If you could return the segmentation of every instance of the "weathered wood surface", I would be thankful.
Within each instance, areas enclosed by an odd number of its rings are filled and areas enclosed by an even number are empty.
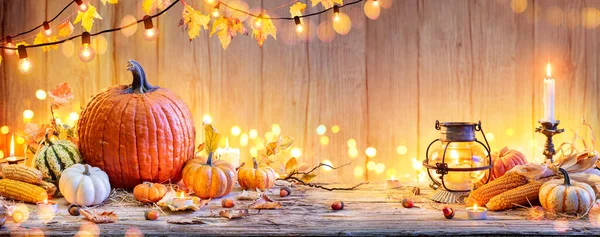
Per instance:
[[[93,224],[80,218],[68,215],[66,200],[60,199],[59,214],[50,222],[45,224],[36,219],[36,212],[31,212],[31,219],[19,225],[14,224],[9,217],[5,228],[0,230],[0,234],[23,234],[27,232],[41,231],[46,235],[98,234],[107,235],[137,234],[154,235],[285,235],[477,235],[485,234],[500,235],[600,235],[600,223],[594,223],[587,220],[554,220],[534,221],[526,220],[523,209],[488,213],[488,220],[468,220],[464,205],[451,205],[456,212],[456,216],[448,221],[441,212],[442,204],[433,203],[426,198],[433,191],[422,188],[422,194],[415,198],[415,208],[406,209],[396,200],[386,198],[390,194],[397,194],[401,191],[385,189],[382,184],[370,184],[353,191],[337,191],[331,192],[318,189],[309,189],[302,191],[295,187],[291,196],[281,198],[277,195],[271,195],[274,199],[283,203],[283,208],[276,210],[250,210],[250,216],[242,219],[230,220],[215,216],[221,209],[221,199],[211,200],[208,206],[196,212],[178,213],[167,212],[156,221],[146,221],[142,213],[150,207],[131,203],[123,205],[113,201],[96,209],[114,211],[119,215],[119,222],[111,224]],[[166,224],[166,219],[189,218],[198,217],[207,224],[189,225]],[[330,204],[340,199],[345,202],[345,209],[340,211],[330,210]],[[238,201],[235,210],[244,208],[252,201]],[[226,197],[235,198],[241,192],[237,189]]]
[[[413,172],[410,166],[411,158],[423,159],[426,146],[438,136],[433,125],[435,120],[481,120],[485,131],[494,135],[491,145],[494,150],[506,146],[523,150],[530,160],[534,157],[541,158],[544,136],[533,133],[542,114],[542,82],[547,61],[552,63],[557,87],[557,117],[568,132],[555,137],[558,143],[570,140],[583,116],[596,130],[596,136],[600,138],[600,86],[598,74],[600,63],[598,59],[600,0],[400,0],[380,0],[385,5],[378,20],[369,20],[364,16],[362,3],[343,9],[352,18],[352,29],[347,36],[336,35],[332,43],[320,42],[316,26],[326,21],[331,22],[329,13],[306,21],[309,40],[297,38],[292,22],[278,22],[278,40],[268,39],[262,49],[249,36],[236,36],[227,50],[223,50],[216,37],[209,38],[206,30],[191,42],[182,28],[177,26],[181,17],[182,5],[178,5],[154,22],[161,32],[158,40],[150,42],[141,39],[141,24],[134,36],[125,37],[120,31],[104,35],[108,44],[107,51],[88,64],[81,63],[76,55],[67,58],[58,50],[43,54],[40,49],[28,50],[35,69],[31,75],[22,75],[17,69],[17,56],[5,57],[0,66],[0,126],[8,125],[12,132],[23,130],[22,113],[26,108],[35,111],[34,123],[47,122],[49,117],[48,101],[39,101],[34,96],[37,89],[49,90],[64,80],[73,86],[76,99],[71,105],[57,112],[61,120],[66,122],[69,111],[79,111],[96,92],[110,85],[130,83],[130,76],[124,68],[128,59],[138,60],[144,67],[151,83],[174,90],[188,103],[198,128],[204,114],[210,114],[218,128],[234,147],[240,147],[244,159],[249,158],[249,148],[265,141],[264,135],[274,123],[280,124],[283,133],[297,138],[295,146],[303,150],[302,161],[313,164],[328,159],[336,166],[354,160],[351,167],[323,174],[320,179],[334,182],[361,181],[366,177],[354,175],[354,167],[363,167],[367,159],[363,151],[370,146],[377,148],[377,156],[373,160],[386,166],[385,172],[365,171],[371,181],[383,180],[393,174],[402,177]],[[55,15],[69,0],[2,0],[0,4],[0,35],[5,36],[30,28]],[[104,20],[95,20],[93,32],[119,25],[125,15],[142,18],[141,0],[120,1],[118,5],[102,5],[99,0],[92,0]],[[228,132],[236,124],[244,133],[257,128],[260,138],[241,148],[238,138]],[[335,135],[328,129],[329,145],[322,146],[314,129],[320,124],[341,126],[341,131]],[[272,9],[284,3],[280,1],[252,0],[246,2],[253,8]],[[357,140],[359,155],[355,158],[349,157],[346,142],[350,137]],[[0,135],[0,150],[7,154],[10,135]],[[272,10],[271,15],[288,16],[288,8]],[[396,154],[396,146],[408,147],[405,155]],[[204,1],[189,0],[197,9],[201,9]],[[199,128],[197,143],[201,143],[203,134]],[[79,48],[80,40],[74,40],[75,50]],[[81,25],[76,25],[75,33],[81,33]],[[527,5],[522,13],[514,13],[522,7]],[[307,13],[317,9],[309,7]]]

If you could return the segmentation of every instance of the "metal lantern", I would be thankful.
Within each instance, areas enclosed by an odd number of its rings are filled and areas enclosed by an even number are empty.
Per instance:
[[[436,190],[431,197],[434,201],[446,203],[452,203],[461,202],[464,197],[473,189],[474,184],[484,184],[488,182],[490,177],[489,173],[492,166],[492,160],[490,154],[490,147],[481,126],[481,122],[476,123],[464,122],[442,122],[436,121],[435,128],[441,132],[440,137],[429,144],[427,150],[426,158],[423,163],[432,182],[431,185]],[[477,140],[475,132],[481,132],[484,140],[485,144]],[[438,142],[441,143],[434,147]]]

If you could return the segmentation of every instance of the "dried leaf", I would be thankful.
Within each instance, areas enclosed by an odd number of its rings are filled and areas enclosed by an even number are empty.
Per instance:
[[[165,195],[162,199],[157,202],[157,205],[163,207],[167,207],[172,211],[182,211],[191,210],[196,211],[207,205],[210,201],[210,199],[205,200],[201,200],[200,198],[193,196],[192,199],[192,204],[188,205],[180,206],[175,206],[173,202],[173,198],[177,197],[177,193],[172,189],[174,188],[170,188],[170,189]]]
[[[184,24],[187,24],[187,28],[189,39],[191,40],[198,36],[202,26],[206,31],[208,28],[208,24],[210,20],[210,15],[204,15],[199,11],[195,10],[192,6],[186,4],[183,10],[182,15]]]
[[[46,36],[40,31],[36,36],[34,40],[34,44],[40,44],[56,42],[58,39],[59,38],[55,35],[48,37]],[[59,46],[57,44],[55,45],[42,46],[42,48],[43,52],[47,52],[52,49],[56,50]]]
[[[278,153],[289,148],[294,142],[295,140],[294,138],[289,136],[285,136],[285,137],[280,138],[279,144],[277,148],[277,153]]]
[[[279,202],[275,201],[270,198],[265,194],[262,194],[258,199],[249,206],[249,208],[256,209],[277,209],[282,208],[282,204]]]
[[[197,151],[195,152],[200,152],[204,150],[205,146],[206,143],[202,143],[197,146]]]
[[[262,21],[260,27],[257,27],[253,24],[251,25],[253,29],[252,36],[253,37],[257,40],[259,46],[262,47],[262,46],[264,42],[270,34],[275,40],[276,38],[276,32],[277,30],[271,19],[267,19],[271,17],[270,16],[264,13],[262,14],[263,18],[258,19]]]
[[[297,172],[298,170],[298,164],[296,158],[292,158],[286,163],[286,167],[285,169],[287,174],[291,174]]]
[[[93,25],[94,21],[94,19],[102,19],[102,18],[97,12],[95,7],[89,3],[88,4],[88,10],[84,12],[78,11],[78,14],[74,22],[75,24],[81,21],[82,22],[81,24],[84,29],[89,32],[91,29]]]
[[[305,174],[299,179],[306,183],[308,183],[314,180],[317,176],[316,174]]]
[[[233,37],[240,33],[247,36],[247,31],[244,26],[239,19],[231,17],[226,17],[222,16],[213,22],[212,29],[210,35],[211,36],[216,32],[219,39],[222,45],[222,49],[227,49],[228,45],[230,44]]]
[[[74,97],[71,88],[68,83],[64,82],[64,83],[59,84],[55,89],[47,93],[53,100],[52,105],[54,108],[58,108],[62,105],[69,103]]]
[[[277,150],[277,148],[279,141],[272,141],[270,142],[269,142],[265,145],[266,153],[267,156],[275,155]]]
[[[306,4],[301,2],[296,2],[294,5],[290,6],[289,12],[290,12],[292,18],[296,16],[302,16],[306,8]],[[300,21],[303,22],[303,21],[300,17]]]
[[[305,163],[303,163],[298,167],[298,171],[300,172],[304,172],[308,170],[309,169],[309,165]]]
[[[68,21],[66,21],[62,23],[57,26],[58,30],[58,36],[62,37],[66,37],[72,34],[74,27],[71,22],[67,20]]]
[[[83,209],[79,211],[86,219],[97,224],[112,223],[117,222],[118,218],[117,214],[111,211],[112,212],[106,212],[106,211],[99,213],[95,210],[87,210]]]
[[[151,12],[156,9],[162,10],[171,4],[170,0],[144,0],[144,2],[142,4],[142,9],[147,15],[151,15]]]
[[[188,225],[199,224],[206,224],[205,222],[200,219],[196,217],[194,218],[185,218],[173,219],[169,219],[165,222],[172,224]]]
[[[312,4],[313,7],[320,3],[321,3],[322,6],[327,9],[328,8],[332,8],[335,4],[342,6],[343,4],[343,0],[311,0]]]
[[[205,128],[205,140],[207,152],[210,156],[210,154],[215,152],[220,141],[220,133],[211,125],[213,124],[206,124],[204,128]]]
[[[118,0],[102,0],[100,1],[104,4],[102,5],[106,5],[107,1],[109,4],[117,4],[118,2]]]
[[[238,196],[237,197],[238,200],[255,200],[260,196],[258,192],[255,192],[243,190],[242,194],[241,194]]]
[[[47,132],[51,134],[54,130],[52,125],[50,124],[44,124],[40,125],[33,123],[26,123],[25,125],[24,134],[26,138],[26,144],[29,145],[38,144],[43,138],[44,140],[45,135]]]
[[[234,212],[234,210],[226,209],[228,210],[223,210],[219,212],[219,215],[222,217],[230,219],[236,219],[241,218],[247,216],[249,216],[248,209],[239,210],[238,212]]]

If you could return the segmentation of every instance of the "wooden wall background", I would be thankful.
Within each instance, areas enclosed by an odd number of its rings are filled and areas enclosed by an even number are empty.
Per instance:
[[[322,171],[321,181],[358,182],[366,177],[354,175],[355,167],[365,167],[365,147],[372,146],[378,150],[374,162],[385,164],[385,172],[368,171],[369,180],[381,181],[392,174],[402,177],[414,174],[410,158],[424,159],[425,147],[438,136],[433,124],[437,118],[442,121],[482,121],[484,130],[494,135],[491,144],[494,150],[506,146],[523,150],[529,158],[540,160],[543,135],[533,133],[538,121],[543,115],[542,88],[546,62],[551,62],[557,86],[557,117],[568,130],[577,129],[582,116],[600,132],[600,82],[599,78],[600,0],[451,0],[387,0],[392,2],[390,9],[383,9],[378,20],[369,20],[364,16],[362,4],[344,9],[352,19],[352,31],[346,36],[337,35],[331,43],[321,42],[316,36],[316,24],[330,18],[329,14],[314,18],[309,29],[313,38],[307,42],[296,38],[292,22],[278,22],[278,40],[268,39],[262,50],[251,37],[236,36],[227,50],[222,50],[219,41],[202,31],[200,37],[190,42],[179,25],[181,4],[157,20],[161,35],[156,42],[146,42],[141,35],[141,25],[134,36],[128,37],[119,32],[106,35],[108,46],[106,53],[85,65],[75,56],[67,58],[59,50],[48,53],[37,50],[27,51],[35,66],[34,72],[26,76],[18,72],[16,56],[6,57],[0,66],[0,125],[10,126],[11,132],[23,130],[22,113],[26,108],[35,111],[34,122],[43,122],[49,119],[49,102],[35,99],[35,90],[49,90],[65,80],[73,87],[76,98],[70,107],[58,112],[64,122],[69,111],[77,111],[99,90],[110,85],[130,83],[130,74],[126,69],[126,60],[135,59],[143,65],[152,83],[175,91],[186,101],[194,116],[199,132],[203,114],[211,114],[216,125],[233,146],[239,147],[239,139],[230,134],[229,129],[236,124],[245,132],[255,127],[262,137],[274,122],[281,126],[282,134],[296,137],[295,147],[303,149],[302,161],[313,164],[328,159],[336,166],[353,160],[351,167],[333,171]],[[4,36],[27,29],[56,14],[69,0],[5,0],[0,3],[0,34]],[[95,21],[93,32],[117,26],[125,14],[141,18],[141,0],[122,0],[116,5],[103,6],[98,0],[91,0],[104,19]],[[321,124],[328,126],[329,145],[322,146],[314,129]],[[268,9],[283,3],[279,1],[248,0],[248,5]],[[360,155],[350,159],[346,142],[351,138],[356,139]],[[7,155],[9,135],[0,135],[0,148]],[[573,137],[571,132],[557,136],[558,141],[568,141]],[[396,154],[396,146],[408,147],[406,155]],[[338,124],[342,130],[334,135],[329,128]],[[247,158],[252,141],[248,147],[242,147],[243,158]],[[275,15],[287,15],[287,7],[276,11]],[[197,7],[203,5],[201,0],[188,1]],[[75,40],[76,50],[81,42]],[[76,33],[82,29],[77,24]],[[198,133],[198,143],[203,135]]]

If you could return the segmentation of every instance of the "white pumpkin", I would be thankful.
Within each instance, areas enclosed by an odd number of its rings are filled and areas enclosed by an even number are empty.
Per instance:
[[[62,172],[59,184],[60,191],[65,198],[69,203],[84,206],[91,206],[100,204],[107,199],[111,191],[108,175],[100,169],[86,164],[75,164]]]
[[[582,182],[571,181],[567,172],[563,169],[559,167],[559,171],[563,174],[564,180],[551,180],[542,185],[539,192],[539,200],[542,206],[547,210],[548,210],[560,213],[576,213],[583,214],[587,212],[592,206],[595,203],[596,195],[591,186]]]

